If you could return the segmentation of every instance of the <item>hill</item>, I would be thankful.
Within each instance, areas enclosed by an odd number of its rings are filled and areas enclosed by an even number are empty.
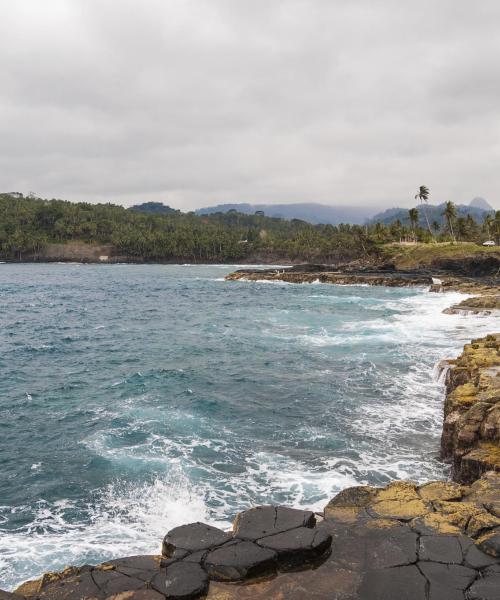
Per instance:
[[[265,216],[290,220],[299,219],[314,224],[328,224],[337,225],[341,223],[358,224],[364,224],[366,220],[375,214],[376,208],[365,206],[356,207],[352,206],[332,206],[316,203],[272,204],[252,204],[242,203],[240,204],[223,204],[199,209],[194,212],[199,215],[204,215],[234,211],[245,214],[254,214],[258,211],[263,211]]]
[[[142,204],[134,205],[128,209],[132,211],[153,214],[167,214],[176,213],[181,212],[168,206],[160,202],[147,202]]]
[[[474,207],[482,209],[488,211],[494,210],[493,208],[484,198],[480,197],[475,197],[469,204],[470,207]]]

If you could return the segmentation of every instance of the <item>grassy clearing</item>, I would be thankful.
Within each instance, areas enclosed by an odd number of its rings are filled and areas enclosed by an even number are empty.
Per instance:
[[[402,244],[396,243],[388,244],[383,247],[383,253],[385,258],[394,262],[397,268],[411,268],[431,264],[434,260],[444,258],[466,258],[481,253],[490,253],[500,255],[500,247],[486,247],[470,242],[458,242],[456,243],[430,243]]]

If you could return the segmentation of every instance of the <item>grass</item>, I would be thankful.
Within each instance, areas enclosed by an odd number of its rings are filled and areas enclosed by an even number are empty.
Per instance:
[[[472,256],[479,253],[487,253],[500,254],[500,247],[487,247],[470,242],[462,242],[452,243],[447,242],[443,243],[427,243],[405,244],[394,243],[383,246],[383,252],[385,259],[393,261],[398,268],[409,268],[432,263],[434,260],[442,258],[464,258]]]

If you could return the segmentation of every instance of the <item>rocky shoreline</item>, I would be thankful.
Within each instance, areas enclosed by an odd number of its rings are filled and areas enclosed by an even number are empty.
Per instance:
[[[469,483],[477,479],[485,472],[492,471],[500,472],[500,334],[493,334],[481,339],[477,339],[466,345],[462,354],[456,360],[444,361],[448,369],[446,376],[446,398],[444,406],[444,420],[441,447],[441,457],[452,463],[452,477],[458,482]]]
[[[13,593],[0,591],[0,600],[79,600],[83,599],[132,600],[194,600],[201,597],[210,600],[304,600],[500,600],[500,333],[471,341],[457,359],[444,361],[446,392],[441,452],[443,460],[450,462],[453,481],[428,482],[422,485],[398,480],[385,487],[357,486],[341,491],[318,513],[279,506],[256,507],[238,514],[229,533],[202,523],[193,523],[175,528],[164,537],[160,554],[117,559],[95,566],[70,567],[59,573],[47,573],[42,578],[24,583]],[[310,270],[286,275],[294,280],[313,277],[317,279],[346,276]],[[414,279],[394,277],[394,285],[415,285]],[[253,274],[247,270],[240,272],[262,280],[262,270]],[[283,273],[268,271],[267,277],[283,277]],[[447,287],[447,282],[441,280],[436,286]],[[379,273],[372,281],[383,281]],[[232,274],[228,279],[242,279]]]
[[[371,269],[345,265],[336,268],[324,265],[299,265],[290,268],[257,269],[247,268],[238,270],[226,276],[227,281],[280,281],[297,284],[318,282],[327,284],[344,285],[363,285],[393,287],[427,287],[434,293],[454,291],[474,296],[442,311],[448,314],[490,314],[496,310],[500,310],[500,278],[496,272],[476,277],[460,276],[441,270],[429,271],[428,269],[406,270],[396,269],[391,265],[381,266]]]

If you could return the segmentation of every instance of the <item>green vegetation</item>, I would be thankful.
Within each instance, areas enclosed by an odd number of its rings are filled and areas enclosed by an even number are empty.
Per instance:
[[[430,193],[428,187],[424,185],[420,185],[418,193],[415,195],[415,199],[419,199],[421,201],[426,222],[428,230],[431,236],[433,236],[429,221],[426,205],[428,201]]]
[[[383,245],[394,242],[411,241],[427,242],[433,239],[431,233],[418,225],[418,211],[410,211],[408,226],[398,221],[389,225],[378,223],[369,226],[349,225],[314,225],[295,219],[290,221],[258,215],[246,215],[233,211],[200,216],[168,209],[161,211],[157,205],[145,205],[149,210],[128,209],[110,204],[73,203],[60,200],[46,200],[32,196],[25,197],[20,194],[0,194],[0,257],[5,260],[32,260],[43,259],[43,252],[47,244],[64,244],[72,242],[113,246],[113,255],[131,260],[148,261],[220,262],[250,260],[293,260],[327,262],[350,260],[380,253]],[[480,242],[490,238],[500,242],[500,211],[480,225],[470,217],[457,219],[449,212],[449,231],[435,227],[435,238],[442,242],[452,241],[454,236],[461,241]]]

